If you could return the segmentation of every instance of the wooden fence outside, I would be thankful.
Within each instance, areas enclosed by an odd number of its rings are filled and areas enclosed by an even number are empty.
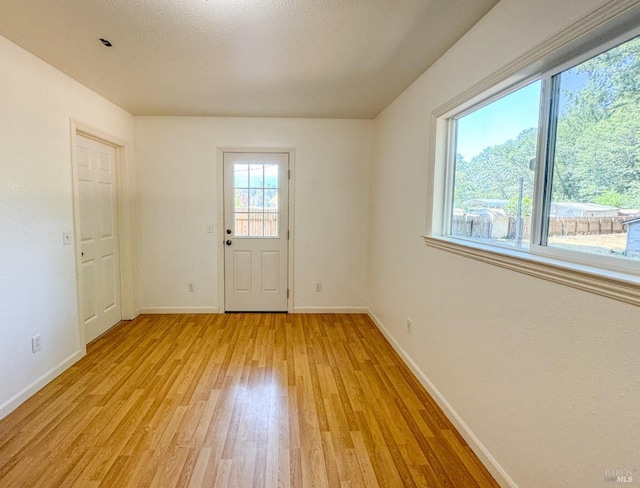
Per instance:
[[[236,237],[278,237],[278,212],[257,213],[235,213],[235,231],[234,233]]]
[[[452,235],[480,238],[491,238],[495,239],[506,238],[514,238],[516,233],[516,219],[512,217],[468,214],[454,215],[452,223]],[[614,234],[627,232],[622,224],[626,220],[632,218],[619,216],[606,218],[591,217],[549,218],[549,236],[562,236]],[[531,217],[522,217],[522,235],[524,239],[529,239],[531,231]]]
[[[549,223],[549,236],[555,236],[578,235],[594,235],[620,233],[626,232],[622,224],[625,220],[629,220],[629,217],[618,216],[618,217],[599,218],[595,217],[559,218],[550,218]]]

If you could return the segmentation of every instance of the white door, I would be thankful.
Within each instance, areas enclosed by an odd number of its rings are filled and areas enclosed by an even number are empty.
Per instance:
[[[287,311],[288,245],[288,177],[289,155],[285,153],[237,153],[225,152],[224,156],[225,306],[225,311]]]
[[[78,194],[81,258],[82,311],[87,343],[98,337],[121,320],[119,255],[118,248],[116,184],[116,153],[113,147],[78,134],[76,141],[76,155],[75,159]]]

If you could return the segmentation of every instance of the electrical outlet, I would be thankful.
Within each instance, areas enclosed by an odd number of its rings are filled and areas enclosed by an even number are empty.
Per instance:
[[[321,292],[322,290],[322,284],[319,280],[315,285],[315,292]]]
[[[195,285],[193,283],[189,283],[188,286],[188,291],[190,292],[194,292],[195,290]]]
[[[408,318],[407,317],[406,324],[406,329],[408,334],[412,334],[412,320]]]
[[[72,233],[69,231],[64,231],[63,234],[63,245],[70,245],[72,242]]]
[[[41,350],[42,345],[41,340],[41,335],[37,335],[33,337],[32,338],[32,353],[36,353]]]

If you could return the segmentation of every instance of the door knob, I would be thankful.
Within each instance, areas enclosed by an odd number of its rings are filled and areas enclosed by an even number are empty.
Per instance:
[[[232,231],[231,229],[227,229],[226,232],[229,236],[232,232]]]
[[[232,240],[228,239],[230,240],[226,240],[226,245],[230,246],[232,244]]]

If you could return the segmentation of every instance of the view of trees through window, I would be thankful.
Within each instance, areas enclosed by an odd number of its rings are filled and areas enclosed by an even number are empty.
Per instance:
[[[452,235],[495,240],[506,244],[527,245],[528,233],[525,217],[531,214],[534,178],[530,163],[536,156],[538,118],[540,99],[540,82],[535,82],[457,120],[454,202],[452,221]],[[490,140],[493,145],[485,145]]]
[[[552,172],[551,203],[545,217],[548,223],[547,246],[640,258],[640,236],[636,253],[630,231],[636,218],[640,218],[640,80],[640,38],[635,38],[553,77],[552,88],[555,94],[555,113],[543,115],[552,119],[549,142],[553,157],[548,168]],[[541,82],[537,81],[458,119],[456,123],[456,154],[451,235],[488,240],[526,248],[530,237]]]

